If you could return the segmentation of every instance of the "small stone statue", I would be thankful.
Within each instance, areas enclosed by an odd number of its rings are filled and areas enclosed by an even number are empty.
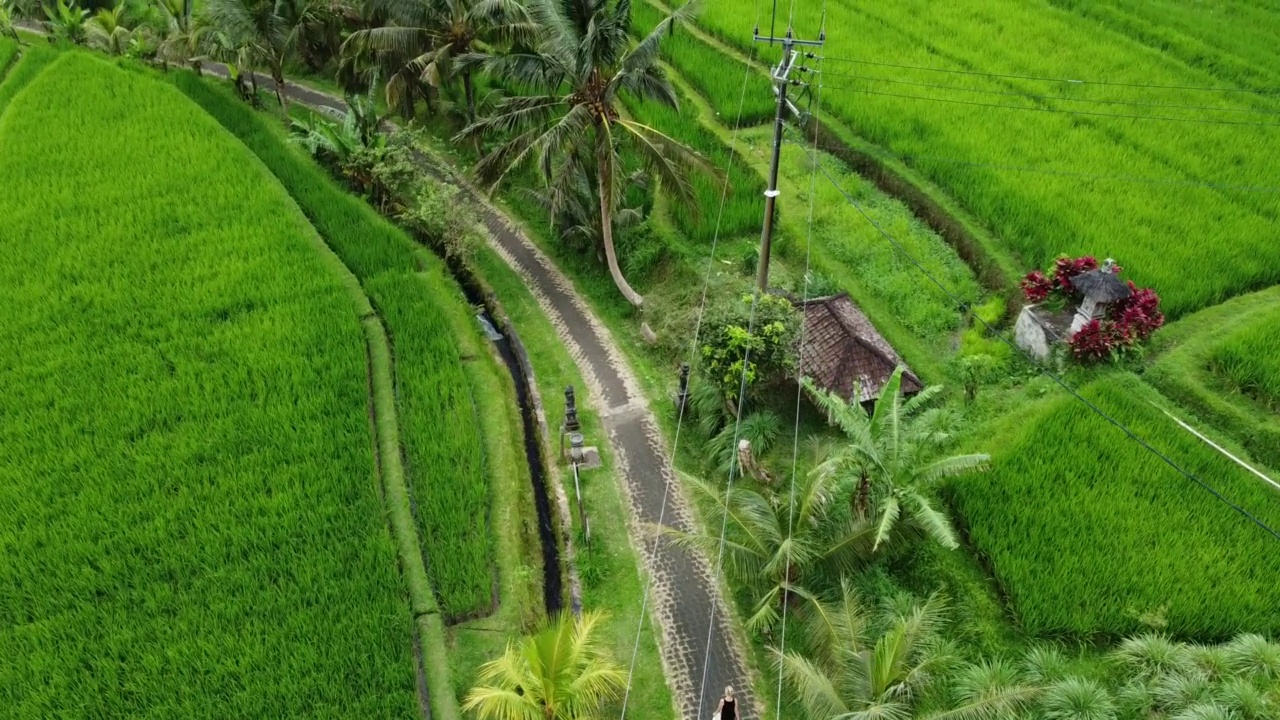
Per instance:
[[[580,423],[577,416],[574,387],[571,385],[566,387],[565,394],[566,413],[565,418],[565,431],[570,432],[575,432],[580,430]]]

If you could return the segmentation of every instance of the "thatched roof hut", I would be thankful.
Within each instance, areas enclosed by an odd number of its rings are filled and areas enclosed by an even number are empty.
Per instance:
[[[922,383],[905,365],[890,345],[876,330],[870,321],[845,293],[813,299],[797,304],[803,315],[804,337],[800,358],[803,374],[811,378],[818,387],[834,392],[850,402],[866,402],[875,400],[898,366],[903,364],[902,390],[904,394],[915,394],[923,388]]]

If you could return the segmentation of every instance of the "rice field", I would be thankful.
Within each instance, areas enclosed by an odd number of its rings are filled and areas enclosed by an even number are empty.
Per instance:
[[[16,42],[8,38],[0,38],[0,81],[4,76],[17,56],[18,52],[18,46]]]
[[[408,479],[428,571],[444,618],[453,619],[485,613],[491,606],[494,578],[492,536],[487,530],[490,487],[482,457],[482,440],[476,412],[447,317],[437,305],[442,302],[465,303],[457,284],[448,278],[440,261],[358,199],[342,190],[276,126],[238,101],[225,87],[211,85],[192,74],[173,74],[178,86],[233,134],[240,138],[287,188],[319,232],[361,282],[387,327],[394,348],[397,399]]]
[[[44,69],[51,62],[58,57],[58,52],[49,47],[41,46],[33,46],[24,48],[17,60],[11,66],[6,73],[0,74],[0,115],[4,112],[7,106],[17,92]]]
[[[314,231],[283,189],[243,146],[173,88],[75,52],[57,59],[16,97],[0,119],[0,176],[6,179],[0,233],[0,447],[0,706],[7,718],[96,717],[407,717],[417,712],[410,618],[378,495],[370,442],[365,348],[352,300],[315,248]]]
[[[823,110],[902,158],[988,226],[1030,267],[1041,266],[1059,253],[1116,257],[1137,284],[1156,287],[1171,318],[1280,280],[1280,247],[1275,230],[1280,211],[1280,193],[1256,191],[1276,184],[1270,158],[1280,156],[1280,100],[1248,91],[1275,71],[1247,69],[1268,62],[1267,42],[1280,26],[1277,12],[1255,8],[1247,12],[1255,24],[1233,68],[1221,68],[1210,60],[1188,65],[1146,36],[1133,36],[1093,16],[1091,3],[1068,3],[1080,12],[1016,0],[962,0],[958,2],[834,0],[827,4],[827,43],[822,64]],[[752,13],[736,3],[708,3],[699,24],[741,51],[751,51]],[[801,35],[817,34],[821,4],[800,3],[795,22]],[[1230,21],[1216,17],[1202,33],[1206,43],[1222,43]],[[1182,6],[1179,15],[1188,28],[1210,13],[1206,5]],[[1136,84],[1144,87],[1059,82],[1024,78],[1066,78]],[[938,72],[926,68],[1022,76],[1018,78]],[[1150,85],[1222,89],[1213,91],[1178,89]],[[1210,266],[1214,272],[1188,272]]]
[[[1164,617],[1169,631],[1181,637],[1212,640],[1243,632],[1280,632],[1280,616],[1274,611],[1280,601],[1280,555],[1274,538],[1137,445],[1074,398],[1062,397],[1025,419],[1011,437],[993,439],[993,472],[961,480],[955,488],[956,501],[967,522],[971,541],[990,563],[1019,623],[1031,634],[1116,637],[1142,630],[1142,617]],[[1280,495],[1226,459],[1211,452],[1195,437],[1176,428],[1152,403],[1160,396],[1131,375],[1114,375],[1086,387],[1084,395],[1218,491],[1273,527],[1280,527]]]
[[[1280,308],[1275,308],[1246,323],[1232,329],[1213,350],[1210,357],[1210,369],[1228,382],[1232,388],[1251,398],[1272,412],[1280,412]]]

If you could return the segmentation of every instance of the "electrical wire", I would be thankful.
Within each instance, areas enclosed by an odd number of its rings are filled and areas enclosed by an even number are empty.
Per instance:
[[[831,57],[827,56],[826,60],[834,62],[962,75],[1061,83],[1169,90],[1238,93],[1266,96],[1280,94],[1280,89],[1259,90],[1244,88],[1160,84],[1078,79],[998,73],[910,65],[858,59]]]
[[[730,134],[730,147],[726,161],[725,178],[711,246],[693,335],[690,345],[689,356],[691,360],[696,356],[705,310],[710,278],[713,272],[720,229],[729,190],[730,174],[736,152],[736,145],[747,89],[752,71],[751,63],[746,62],[737,116]],[[641,636],[645,621],[652,582],[652,577],[645,579],[641,605],[621,710],[620,720],[625,720],[638,654]],[[659,527],[664,523],[672,482],[675,475],[674,463],[678,452],[687,399],[682,399],[679,409],[670,460],[671,466],[665,476],[663,493],[658,520]],[[647,568],[653,568],[661,542],[660,538],[654,537]],[[756,0],[756,22],[758,23],[762,0]]]
[[[1189,118],[1167,116],[1109,113],[1091,111],[1008,105],[917,95],[876,91],[853,86],[828,86],[829,89],[839,89],[879,96],[980,107],[1081,116],[1102,117],[1125,119],[1181,122],[1197,124],[1266,127],[1280,127],[1280,123],[1264,123],[1241,121]]]
[[[1141,107],[1163,108],[1179,110],[1186,110],[1241,113],[1273,116],[1280,115],[1280,110],[1267,110],[1252,108],[1229,108],[1201,105],[1190,105],[1095,98],[1073,97],[1062,95],[1043,95],[1012,91],[991,90],[944,84],[919,82],[900,79],[824,71],[828,76],[925,88],[959,91],[985,95],[1015,97],[1038,101],[1058,101]]]
[[[1071,386],[1060,376],[1046,368],[1041,367],[1039,372],[1048,377],[1091,411],[1118,429],[1130,439],[1174,470],[1206,491],[1252,523],[1280,541],[1280,532],[1269,526],[1246,509],[1227,498],[1193,473],[1185,469],[1166,454],[1157,449],[1121,422],[1110,415]],[[871,217],[857,200],[839,184],[814,152],[809,158],[823,173],[826,178],[874,229],[889,242],[907,261],[913,265],[933,284],[960,306],[964,306],[965,302],[924,267],[898,240]],[[975,314],[974,318],[989,332],[1023,357],[1028,357],[1023,349],[990,324]]]

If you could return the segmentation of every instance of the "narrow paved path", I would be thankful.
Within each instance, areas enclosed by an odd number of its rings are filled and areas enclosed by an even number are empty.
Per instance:
[[[686,720],[700,720],[711,714],[725,685],[732,685],[748,720],[760,719],[762,707],[753,693],[742,646],[713,571],[713,561],[700,554],[676,547],[665,539],[655,539],[645,526],[660,523],[686,531],[694,525],[688,499],[672,471],[671,456],[662,438],[658,424],[629,367],[611,337],[559,269],[508,218],[448,167],[436,166],[468,191],[489,231],[492,246],[524,280],[555,327],[588,384],[587,399],[603,420],[631,511],[630,533],[634,547],[642,554],[651,582],[650,618],[656,621],[665,672],[680,716]],[[285,92],[291,100],[330,111],[345,112],[343,99],[286,81]],[[205,62],[205,73],[227,77],[225,66]],[[258,75],[259,87],[274,92],[274,83],[267,77]],[[618,655],[628,656],[631,648],[618,648]]]

